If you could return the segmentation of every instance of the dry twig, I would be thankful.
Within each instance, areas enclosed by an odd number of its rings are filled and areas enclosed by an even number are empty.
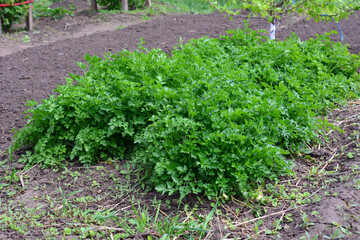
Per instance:
[[[304,201],[310,198],[316,194],[318,192],[324,188],[323,186],[321,187],[309,196],[302,201]]]
[[[218,229],[219,227],[220,235],[221,239],[223,239],[223,236],[220,224],[219,217],[217,214]]]
[[[335,156],[337,152],[337,148],[336,148],[333,154],[330,158],[330,159],[326,161],[324,166],[323,167],[319,172],[320,173],[323,171],[332,160]]]
[[[307,206],[309,204],[305,204],[305,205],[300,206],[292,208],[291,208],[277,212],[273,213],[260,217],[256,218],[246,221],[236,224],[233,225],[235,226],[239,226],[244,225],[248,223],[249,223],[262,219],[272,216],[282,214],[286,212]]]
[[[343,120],[336,124],[333,125],[337,126],[340,126],[342,124],[350,121],[356,117],[360,115],[360,113],[358,113],[349,117],[345,120]]]
[[[100,230],[114,230],[120,232],[126,232],[126,230],[122,228],[109,227],[105,226],[90,225],[86,224],[75,224],[78,226],[86,226],[92,228],[94,228]]]

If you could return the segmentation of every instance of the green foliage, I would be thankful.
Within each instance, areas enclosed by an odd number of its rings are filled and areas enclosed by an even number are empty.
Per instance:
[[[213,10],[209,4],[208,5],[207,0],[196,0],[198,1],[190,0],[158,0],[161,2],[169,4],[173,6],[175,6],[183,12],[187,12],[194,13],[194,12],[198,13],[205,14],[213,12]],[[219,0],[218,3],[219,4],[222,6],[226,1],[227,0]]]
[[[242,10],[246,9],[251,10],[249,16],[251,15],[255,16],[259,15],[263,18],[267,18],[269,22],[275,22],[276,19],[281,19],[284,14],[288,14],[297,13],[308,18],[313,18],[317,21],[321,20],[329,20],[329,18],[323,15],[331,16],[337,21],[347,17],[360,9],[360,1],[356,0],[301,0],[244,0],[227,0],[228,4],[224,5],[219,4],[217,0],[207,0],[211,6],[223,12],[225,12],[231,15],[238,15]]]
[[[1,7],[0,6],[0,11],[1,25],[2,29],[6,32],[10,31],[12,24],[15,23],[21,22],[21,21],[26,15],[29,8],[29,6],[27,5],[19,5],[21,6]],[[0,3],[3,3],[8,4],[17,2],[18,1],[10,0],[2,0]]]
[[[112,10],[121,10],[122,8],[121,1],[117,0],[97,0],[97,3],[101,6],[105,6],[107,9]],[[137,9],[142,8],[145,6],[143,0],[128,0],[129,10],[133,10]]]
[[[67,15],[73,16],[76,9],[76,8],[73,4],[69,4],[70,10],[66,9],[65,7],[51,8],[51,5],[56,1],[50,0],[40,0],[33,3],[34,10],[34,16],[35,18],[42,17],[51,17],[55,20],[59,20]]]
[[[356,71],[360,65],[359,57],[349,53],[345,45],[331,42],[327,36],[322,36],[302,42],[295,35],[282,42],[270,41],[257,32],[247,28],[230,31],[219,39],[202,38],[178,45],[169,57],[159,49],[147,50],[140,45],[139,51],[131,52],[125,50],[114,55],[107,55],[104,60],[96,56],[85,56],[88,64],[78,63],[84,71],[84,76],[73,76],[67,80],[67,84],[56,88],[57,95],[44,100],[39,104],[33,101],[28,103],[29,123],[15,135],[15,148],[28,144],[34,145],[34,154],[28,154],[25,160],[31,165],[37,163],[47,166],[57,165],[69,159],[86,164],[92,164],[107,158],[122,158],[131,153],[131,160],[143,173],[143,180],[161,192],[172,194],[179,191],[182,197],[190,193],[203,193],[210,197],[239,194],[250,198],[258,184],[263,184],[266,178],[275,179],[291,171],[291,162],[283,157],[290,152],[301,151],[306,144],[317,140],[318,130],[329,126],[328,121],[314,118],[351,99],[359,96],[359,77]]]
[[[68,10],[64,7],[59,7],[57,8],[48,8],[44,11],[38,11],[37,14],[38,17],[51,17],[55,20],[58,20],[66,16],[67,15],[73,16],[74,15],[73,11],[69,10]]]

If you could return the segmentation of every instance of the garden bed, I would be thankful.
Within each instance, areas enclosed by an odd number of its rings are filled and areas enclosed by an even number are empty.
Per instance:
[[[190,39],[204,36],[215,37],[225,34],[226,30],[242,26],[242,17],[237,17],[231,22],[221,14],[197,15],[198,14],[166,15],[152,21],[134,20],[136,24],[131,24],[132,16],[119,13],[112,16],[114,22],[110,31],[103,31],[101,20],[95,33],[82,36],[76,34],[87,24],[77,26],[76,30],[70,31],[71,25],[66,30],[64,21],[82,22],[82,18],[93,17],[80,15],[57,21],[46,19],[53,29],[63,29],[69,34],[61,34],[63,38],[56,42],[60,30],[46,32],[51,37],[49,43],[43,43],[40,36],[45,37],[46,25],[41,25],[41,18],[35,28],[39,33],[28,33],[32,42],[27,44],[15,40],[11,40],[11,36],[21,39],[23,35],[10,34],[6,41],[0,40],[0,44],[13,44],[24,50],[8,54],[5,47],[0,49],[0,150],[5,152],[11,143],[12,128],[20,129],[26,122],[22,113],[27,109],[25,105],[26,100],[34,99],[38,101],[48,97],[59,84],[64,84],[68,73],[82,74],[76,63],[82,61],[85,54],[102,56],[106,52],[114,53],[123,49],[136,50],[142,36],[148,49],[160,48],[168,54],[177,43],[180,36],[185,42]],[[294,208],[288,198],[282,196],[281,205],[270,207],[252,203],[245,203],[240,199],[233,199],[226,204],[221,205],[212,216],[209,239],[217,239],[238,237],[246,240],[250,236],[261,239],[272,238],[277,230],[282,239],[298,239],[302,236],[324,236],[344,235],[343,239],[358,239],[360,228],[360,212],[359,208],[360,190],[359,170],[355,167],[360,165],[358,153],[360,103],[354,100],[347,107],[334,110],[328,120],[343,128],[345,132],[332,131],[327,135],[330,141],[321,145],[311,147],[311,153],[306,156],[294,156],[297,164],[295,171],[298,177],[290,177],[279,183],[278,188],[284,183],[290,191],[310,192],[309,198],[314,202]],[[63,203],[65,198],[80,209],[106,210],[116,210],[135,219],[133,208],[154,217],[160,208],[162,216],[181,214],[185,223],[197,218],[193,213],[207,217],[213,208],[213,202],[192,195],[185,199],[180,211],[176,212],[178,196],[166,197],[154,192],[144,192],[137,184],[137,179],[130,173],[135,170],[126,165],[126,161],[105,162],[93,167],[69,166],[67,170],[44,170],[36,166],[22,175],[18,174],[10,189],[5,187],[1,190],[0,218],[10,217],[9,208],[5,208],[11,201],[13,210],[39,222],[44,225],[31,226],[31,221],[15,214],[8,221],[15,225],[28,226],[27,236],[23,237],[21,231],[13,229],[0,220],[0,239],[33,239],[51,237],[60,238],[67,229],[79,229],[80,232],[70,231],[66,239],[81,235],[88,227],[93,231],[103,231],[108,238],[113,234],[124,234],[123,228],[117,225],[114,233],[109,234],[110,226],[91,215],[95,219],[87,220],[75,216],[75,208]],[[302,40],[337,29],[334,23],[316,23],[299,19],[288,19],[277,32],[278,39],[283,39],[295,31]],[[345,42],[350,44],[349,51],[357,55],[360,51],[360,21],[354,17],[340,22]],[[149,224],[141,231],[123,235],[130,239],[158,236],[159,230]],[[13,169],[22,170],[23,164],[7,162],[0,170],[1,177]],[[268,28],[266,21],[252,19],[249,26],[255,29]],[[257,221],[242,224],[247,219],[255,219],[260,212],[261,216]],[[258,220],[264,221],[255,232],[254,227]],[[39,211],[30,211],[41,204],[45,206]],[[16,152],[13,157],[16,161],[22,152]],[[71,197],[71,193],[79,189],[84,190]],[[334,42],[340,40],[340,35],[333,35]],[[19,175],[24,177],[23,182],[26,189],[22,187]],[[8,155],[2,154],[0,160],[9,159]],[[116,30],[118,24],[125,27]],[[184,209],[184,204],[188,204],[188,209]],[[48,212],[42,216],[41,211]],[[40,220],[34,216],[40,215]],[[80,220],[76,224],[74,219]],[[327,170],[326,175],[322,170]]]

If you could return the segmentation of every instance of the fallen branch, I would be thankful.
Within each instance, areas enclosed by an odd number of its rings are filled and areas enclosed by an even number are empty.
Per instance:
[[[324,188],[325,187],[321,187],[309,196],[302,201],[304,201],[312,197],[313,196],[318,192]]]
[[[155,232],[147,231],[143,233],[139,233],[132,235],[128,236],[128,238],[133,239],[137,239],[141,237],[150,237],[148,236],[156,234]]]
[[[96,229],[101,230],[114,230],[120,232],[126,232],[126,230],[122,228],[109,227],[105,226],[90,225],[86,224],[76,224],[74,225],[81,226],[87,226],[87,227]]]
[[[100,209],[101,210],[106,209],[104,208],[108,208],[109,212],[110,211],[114,209],[119,205],[125,201],[125,200],[129,198],[129,196],[128,196],[124,199],[123,199],[118,203],[111,207],[112,206],[106,206]]]
[[[273,213],[260,217],[256,218],[246,221],[236,224],[233,225],[235,226],[239,226],[249,223],[262,219],[272,216],[281,214],[285,214],[284,213],[289,211],[298,209],[306,206],[310,204],[306,204],[298,207],[291,208],[277,212]]]
[[[332,160],[335,156],[336,152],[337,154],[337,150],[336,148],[333,154],[330,159],[326,161],[325,165],[323,167],[319,172],[320,173],[323,171]]]
[[[340,121],[339,123],[333,125],[337,126],[341,125],[343,123],[349,122],[350,121],[356,117],[360,115],[359,113],[354,115],[353,115],[349,117],[345,120]]]

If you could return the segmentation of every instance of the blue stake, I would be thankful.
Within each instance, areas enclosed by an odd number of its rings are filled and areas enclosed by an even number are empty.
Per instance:
[[[333,17],[326,14],[322,15],[319,16],[327,16],[331,17],[331,18],[337,25],[340,33],[341,39],[342,42],[343,40],[343,35],[339,24],[335,21]]]
[[[326,14],[322,15],[319,16],[327,16],[331,17],[333,21],[337,24],[340,34],[341,38],[341,41],[343,41],[343,35],[339,24],[335,21],[333,17]],[[296,5],[295,0],[293,0],[293,4],[295,5],[295,3]]]

